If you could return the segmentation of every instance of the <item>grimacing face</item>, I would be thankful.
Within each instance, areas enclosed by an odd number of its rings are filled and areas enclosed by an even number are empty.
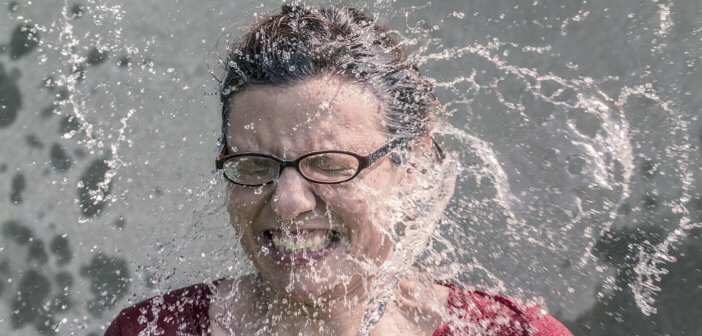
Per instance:
[[[362,290],[364,281],[369,279],[374,269],[391,255],[393,246],[390,236],[394,222],[390,217],[403,188],[407,188],[412,175],[385,156],[363,171],[353,180],[339,184],[320,184],[307,181],[293,168],[284,168],[278,181],[259,187],[250,187],[230,184],[230,199],[227,207],[233,225],[240,236],[242,246],[265,281],[274,289],[298,301],[311,303],[320,298],[331,299],[345,297],[356,291]],[[382,106],[370,89],[329,77],[317,77],[289,86],[264,85],[248,87],[230,99],[228,115],[227,141],[229,153],[261,152],[292,160],[305,153],[322,150],[347,150],[366,155],[389,140],[382,128]]]

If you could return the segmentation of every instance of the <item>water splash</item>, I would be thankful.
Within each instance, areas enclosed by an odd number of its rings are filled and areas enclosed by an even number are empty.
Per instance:
[[[532,15],[530,10],[554,9],[537,3],[513,9],[474,4],[467,5],[435,3],[398,4],[376,0],[365,7],[395,29],[391,31],[413,54],[409,60],[417,62],[439,91],[446,113],[435,115],[447,123],[436,134],[447,149],[457,153],[457,193],[431,232],[418,232],[382,270],[368,303],[362,330],[369,331],[390,298],[391,289],[409,267],[416,266],[451,281],[528,298],[543,296],[551,307],[578,306],[579,310],[566,316],[575,319],[595,303],[577,296],[603,286],[603,296],[630,290],[638,309],[646,316],[656,314],[663,283],[681,247],[700,224],[689,204],[697,198],[699,158],[695,145],[696,105],[683,94],[685,84],[654,72],[678,61],[672,49],[686,50],[685,71],[670,66],[672,76],[694,77],[696,48],[687,48],[701,31],[684,18],[686,5],[680,2],[653,2],[622,9],[615,4],[565,5],[557,15]],[[134,284],[143,295],[163,292],[190,282],[240,276],[254,271],[240,248],[225,211],[226,183],[222,177],[180,171],[190,164],[189,152],[210,150],[214,135],[167,123],[183,114],[208,115],[219,107],[190,91],[211,91],[212,83],[201,86],[191,78],[207,77],[204,70],[190,64],[205,40],[200,35],[189,42],[187,32],[199,29],[165,26],[162,34],[150,33],[135,39],[132,27],[142,13],[137,7],[90,0],[83,5],[80,19],[70,3],[59,4],[60,16],[45,23],[33,22],[26,13],[16,16],[17,23],[32,24],[41,37],[34,62],[47,72],[54,114],[73,117],[80,126],[56,139],[104,159],[109,168],[87,192],[92,203],[105,202],[145,223],[127,229],[163,235],[153,239],[136,232],[133,236],[154,244],[146,261],[134,261]],[[606,265],[599,250],[603,238],[623,228],[636,228],[648,221],[661,227],[662,237],[633,243],[626,267],[632,267],[632,279],[623,287],[615,278],[617,266]],[[611,14],[634,26],[623,28],[634,43],[625,48],[623,41],[600,41],[612,48],[573,48],[585,55],[580,58],[568,54],[568,40],[589,43],[583,35]],[[633,66],[632,74],[616,74],[617,67],[587,62],[596,59],[613,59],[609,53],[638,48],[636,42],[645,45],[637,52],[653,54],[649,65]],[[179,64],[162,65],[152,59],[152,50],[173,45],[174,35],[195,46],[181,54],[180,45],[163,54],[188,59]],[[116,247],[104,237],[85,239],[86,251],[105,249],[117,253],[130,249],[126,236],[115,234]],[[87,324],[72,312],[55,327],[61,333]],[[106,217],[77,214],[76,228],[99,227]],[[61,218],[73,218],[59,201],[49,205],[41,216]],[[83,188],[87,185],[70,172],[56,179],[55,188],[73,185]],[[234,23],[213,7],[214,32],[226,30]],[[127,71],[120,74],[96,66],[102,62],[120,57]],[[169,94],[194,103],[179,111],[178,102],[153,104],[148,101],[168,100]],[[655,206],[638,205],[649,190],[658,200]],[[142,166],[159,167],[165,177],[139,170]],[[640,166],[656,158],[650,178]],[[521,29],[544,38],[541,42],[518,34]],[[18,249],[9,244],[0,248],[0,257]],[[32,187],[22,194],[25,205],[32,202]],[[274,12],[278,3],[251,10]],[[157,109],[161,118],[157,123],[148,120]],[[25,171],[29,181],[43,172]],[[454,44],[452,34],[465,31]],[[161,153],[148,146],[160,142]],[[151,191],[152,184],[168,187]],[[11,163],[8,172],[20,167]],[[626,62],[625,55],[613,61]],[[690,35],[681,37],[691,25]],[[43,161],[30,156],[28,162]]]

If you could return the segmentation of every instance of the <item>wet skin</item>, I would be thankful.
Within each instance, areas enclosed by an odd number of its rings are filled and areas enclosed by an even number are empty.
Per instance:
[[[226,310],[240,319],[231,323],[237,329],[247,324],[255,330],[256,321],[267,320],[271,316],[279,316],[281,334],[318,333],[321,325],[327,333],[355,335],[363,310],[366,289],[380,265],[391,256],[394,245],[389,233],[393,230],[391,217],[393,205],[401,204],[401,194],[411,191],[413,174],[392,161],[386,156],[362,172],[354,180],[339,184],[326,185],[307,181],[293,168],[285,168],[276,182],[260,187],[249,187],[230,184],[230,198],[228,206],[231,221],[241,238],[240,243],[258,270],[257,274],[221,284],[220,293],[238,292],[237,303],[227,299],[212,306],[211,315]],[[229,152],[261,152],[292,159],[311,151],[326,150],[347,150],[366,155],[384,144],[389,139],[383,128],[383,107],[370,89],[327,77],[319,77],[290,86],[257,86],[248,88],[230,100],[227,139]],[[447,292],[443,287],[423,286],[406,280],[397,287],[398,297],[390,306],[374,331],[398,332],[398,325],[406,326],[402,334],[430,334],[440,321],[438,314],[423,306],[431,302],[442,308]],[[321,259],[291,265],[272,258],[264,235],[272,230],[291,232],[309,232],[315,230],[332,230],[341,236],[330,253]],[[421,293],[419,301],[407,293]],[[408,323],[418,316],[418,322]]]

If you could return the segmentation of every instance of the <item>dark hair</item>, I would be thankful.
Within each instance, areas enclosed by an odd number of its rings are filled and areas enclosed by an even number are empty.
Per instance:
[[[429,108],[438,105],[431,82],[421,76],[416,65],[408,61],[405,53],[390,35],[387,29],[375,23],[373,18],[357,9],[349,7],[334,9],[319,9],[284,5],[281,13],[267,18],[253,26],[240,42],[230,46],[226,63],[226,75],[221,83],[220,94],[222,105],[222,133],[221,144],[225,143],[227,109],[230,98],[248,85],[288,85],[319,75],[327,74],[367,85],[373,90],[380,101],[387,107],[386,120],[388,130],[392,135],[407,136],[429,135]]]

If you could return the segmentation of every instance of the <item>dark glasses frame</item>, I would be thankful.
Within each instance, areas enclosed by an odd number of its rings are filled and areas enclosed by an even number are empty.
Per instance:
[[[391,152],[394,148],[407,142],[416,137],[400,137],[391,140],[367,155],[362,155],[351,151],[335,150],[326,150],[309,152],[293,160],[289,160],[278,157],[274,155],[254,152],[240,153],[226,155],[227,151],[227,145],[223,145],[219,155],[215,162],[216,170],[222,170],[226,162],[234,158],[245,156],[252,156],[269,158],[279,163],[279,168],[277,176],[273,179],[264,183],[248,184],[237,182],[233,180],[224,174],[227,179],[234,184],[246,186],[262,186],[278,179],[284,168],[289,167],[294,167],[303,178],[310,182],[324,184],[336,184],[346,182],[356,177],[361,171],[370,166],[378,160]],[[300,168],[300,162],[307,157],[326,153],[337,153],[346,154],[354,157],[358,160],[359,164],[355,174],[344,180],[332,182],[319,181],[306,177]],[[437,144],[441,158],[443,154]]]

